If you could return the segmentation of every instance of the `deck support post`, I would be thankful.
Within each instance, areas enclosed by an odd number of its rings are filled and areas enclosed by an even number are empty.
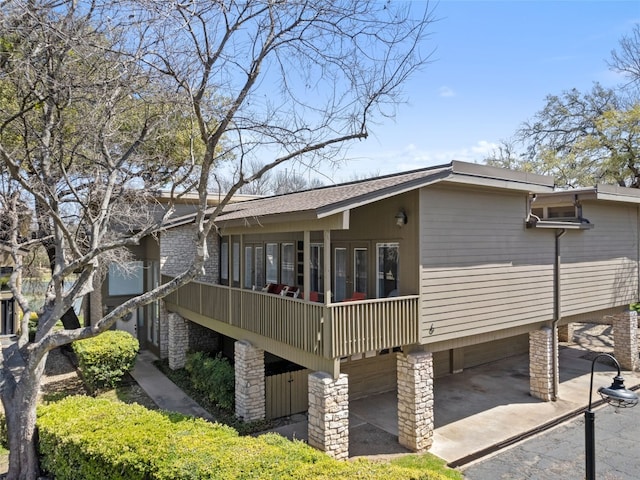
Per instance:
[[[172,312],[168,314],[168,359],[170,369],[174,370],[179,369],[184,367],[186,363],[186,357],[189,345],[189,328],[188,321],[176,313]]]
[[[250,342],[243,340],[235,342],[234,346],[235,374],[235,402],[236,416],[245,421],[263,420],[266,416],[265,379],[264,350],[254,347]]]
[[[318,449],[337,459],[347,459],[349,443],[349,410],[348,375],[340,374],[336,380],[327,372],[315,372],[309,375],[308,385],[309,399],[308,422],[308,444]]]
[[[636,311],[627,311],[613,316],[612,320],[614,343],[614,355],[623,370],[636,371],[640,369],[638,338],[638,317]]]
[[[554,391],[553,385],[554,379],[553,365],[558,363],[553,361],[553,337],[557,334],[557,330],[549,327],[544,327],[529,333],[529,362],[530,384],[530,394],[534,397],[544,401],[553,401]]]
[[[397,361],[398,405],[398,421],[399,443],[404,446],[416,452],[423,452],[429,449],[433,443],[434,421],[433,362],[433,356],[431,352],[418,351],[406,354],[402,352],[398,352]]]

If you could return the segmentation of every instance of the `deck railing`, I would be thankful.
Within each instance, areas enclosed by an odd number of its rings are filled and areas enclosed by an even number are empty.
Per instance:
[[[329,358],[336,358],[369,351],[377,351],[418,342],[418,296],[410,296],[337,303],[326,305],[262,292],[209,284],[194,281],[180,288],[165,298],[167,303],[198,314],[290,345],[305,351]]]

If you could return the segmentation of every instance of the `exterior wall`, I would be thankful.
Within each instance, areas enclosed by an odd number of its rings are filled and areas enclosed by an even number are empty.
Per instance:
[[[341,363],[340,367],[340,371],[349,376],[349,396],[351,400],[363,398],[374,394],[396,390],[396,355],[392,353],[355,360],[351,360]]]
[[[561,238],[561,308],[563,317],[614,307],[625,306],[638,300],[638,213],[637,206],[599,202],[590,202],[583,205],[583,216],[594,224],[594,228],[587,231],[569,231]]]
[[[168,230],[162,234],[160,242],[160,266],[161,274],[168,275],[176,275],[182,272],[188,268],[193,260],[195,252],[195,225],[185,225]],[[211,234],[207,240],[207,245],[209,257],[205,262],[204,269],[204,273],[195,278],[196,280],[216,284],[218,283],[219,267],[219,240],[216,234]]]
[[[553,268],[555,256],[554,231],[541,231],[526,229],[527,193],[492,190],[474,190],[438,185],[422,188],[420,199],[421,224],[420,235],[421,343],[426,344],[466,336],[475,335],[536,322],[552,320],[553,315]]]

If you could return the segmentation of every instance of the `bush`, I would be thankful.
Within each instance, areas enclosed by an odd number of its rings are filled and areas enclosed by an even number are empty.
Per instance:
[[[68,397],[61,401],[39,407],[38,414],[39,445],[43,468],[58,480],[93,480],[97,478],[109,480],[245,479],[372,479],[384,478],[390,480],[425,479],[443,479],[441,475],[416,468],[396,466],[380,462],[361,460],[350,462],[337,461],[299,441],[292,442],[276,434],[269,434],[258,437],[241,437],[231,428],[181,415],[147,410],[143,407],[87,397]]]
[[[202,352],[196,352],[188,355],[185,367],[190,376],[191,382],[194,388],[207,397],[209,401],[223,408],[230,410],[234,408],[235,394],[235,375],[233,366],[219,353],[216,357],[212,357]]]
[[[78,367],[88,389],[93,392],[102,388],[113,388],[119,384],[123,376],[132,369],[139,349],[139,343],[132,335],[125,331],[111,330],[91,338],[74,342],[72,346],[78,360]]]

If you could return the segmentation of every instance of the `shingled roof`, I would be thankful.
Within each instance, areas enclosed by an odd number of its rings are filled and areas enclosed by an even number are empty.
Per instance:
[[[267,215],[280,215],[288,213],[295,213],[308,212],[315,218],[321,218],[366,203],[404,192],[446,177],[451,173],[451,165],[442,167],[437,167],[342,184],[258,199],[227,205],[222,214],[218,219],[224,221],[235,219],[251,217],[263,217]]]
[[[223,211],[216,219],[216,223],[227,226],[236,225],[247,225],[264,222],[271,218],[278,221],[313,219],[319,219],[438,182],[447,181],[533,191],[553,191],[553,179],[545,176],[516,172],[498,168],[455,161],[449,164],[382,176],[374,178],[279,195],[254,199],[226,205]],[[188,223],[189,217],[183,217],[172,222],[172,226]]]

